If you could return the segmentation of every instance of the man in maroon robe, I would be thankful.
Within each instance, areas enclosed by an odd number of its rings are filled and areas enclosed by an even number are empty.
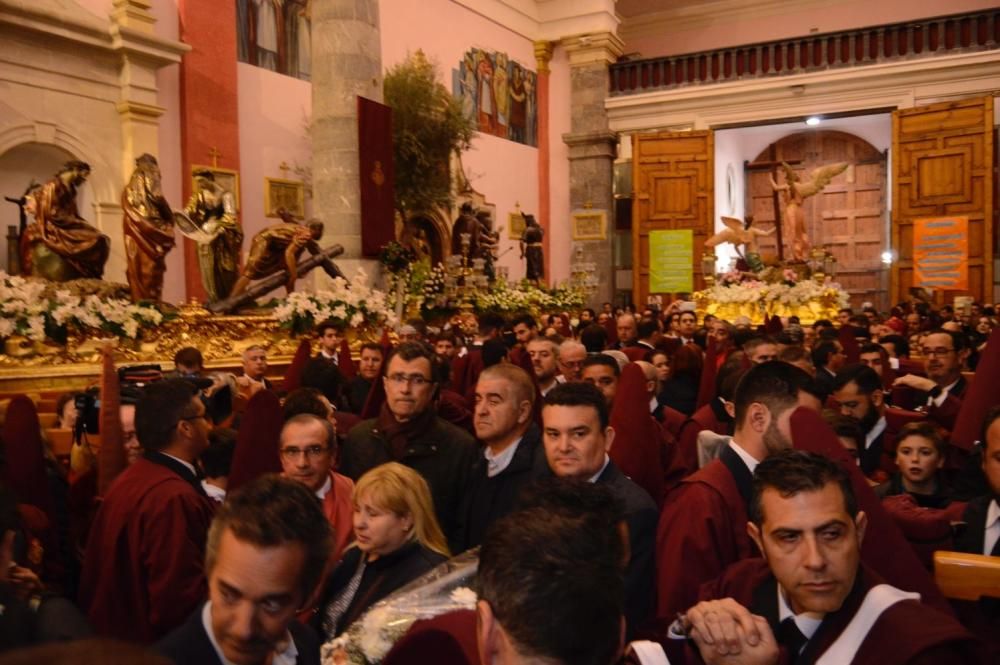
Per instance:
[[[203,569],[206,535],[215,509],[197,479],[194,463],[208,444],[209,423],[205,415],[205,408],[193,385],[177,378],[149,385],[136,406],[136,432],[146,454],[120,474],[109,489],[91,527],[81,578],[80,602],[100,635],[150,644],[183,622],[201,601],[207,591]]]
[[[893,386],[892,403],[903,408],[925,410],[929,418],[950,432],[955,428],[956,421],[968,383],[962,375],[962,368],[970,352],[967,338],[962,334],[945,330],[934,330],[924,337],[922,353],[925,359],[925,377],[914,374],[904,374],[895,380]]]
[[[856,665],[911,665],[939,663],[982,663],[980,646],[954,618],[920,601],[920,594],[908,593],[889,585],[861,563],[861,545],[868,521],[860,510],[848,475],[837,463],[822,456],[799,451],[783,451],[762,462],[755,471],[748,532],[765,557],[737,562],[719,579],[702,587],[701,602],[688,610],[671,631],[688,633],[697,649],[693,662],[717,663],[735,661],[749,665],[800,663],[852,663]]]
[[[685,479],[667,495],[659,521],[657,536],[657,562],[658,618],[670,622],[676,614],[694,604],[701,584],[717,577],[732,563],[757,554],[746,532],[747,514],[753,469],[771,453],[791,447],[789,420],[792,412],[799,404],[819,410],[818,400],[805,390],[810,378],[802,369],[780,362],[772,361],[757,365],[746,372],[735,393],[735,430],[732,440],[720,453],[720,457]]]

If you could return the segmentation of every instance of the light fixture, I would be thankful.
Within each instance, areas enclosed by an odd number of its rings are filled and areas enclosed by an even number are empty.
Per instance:
[[[894,259],[894,253],[890,250],[886,250],[881,253],[881,262],[886,265],[891,265]]]
[[[818,126],[821,122],[821,118],[818,116],[809,116],[805,121],[806,125],[811,126]]]

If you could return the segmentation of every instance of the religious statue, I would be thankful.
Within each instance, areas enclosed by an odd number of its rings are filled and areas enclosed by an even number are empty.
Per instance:
[[[526,279],[537,284],[544,276],[544,263],[542,243],[544,231],[538,223],[533,215],[522,213],[525,221],[525,228],[520,239],[520,255],[522,259],[526,259]]]
[[[478,226],[477,231],[478,253],[480,258],[484,259],[484,271],[490,282],[495,282],[496,276],[495,263],[498,257],[497,253],[499,246],[500,233],[492,229],[492,216],[488,209],[483,208],[475,212]]]
[[[202,169],[193,173],[198,190],[193,193],[184,211],[185,220],[179,215],[177,221],[183,233],[197,242],[199,267],[209,303],[228,297],[239,276],[239,261],[243,239],[243,232],[236,217],[236,204],[234,195],[215,181],[214,175],[210,170]],[[198,233],[189,233],[193,228]]]
[[[21,264],[23,273],[59,282],[80,278],[101,279],[110,249],[110,239],[80,217],[76,204],[77,188],[85,182],[90,173],[90,166],[83,161],[68,161],[51,181],[28,194],[33,200],[25,206],[34,213],[35,221],[27,226],[21,238]]]
[[[38,203],[32,193],[42,186],[32,179],[22,195],[16,198],[5,196],[4,199],[8,202],[15,204],[18,208],[19,221],[17,237],[19,243],[24,239],[29,214],[34,219]],[[8,257],[9,261],[8,272],[14,275],[21,274],[21,249],[19,245],[13,252],[8,249]]]
[[[733,245],[737,254],[753,268],[757,265],[762,266],[759,256],[757,241],[758,237],[771,235],[775,232],[775,228],[765,231],[753,226],[754,220],[752,215],[748,215],[744,221],[737,218],[722,216],[721,218],[727,228],[715,234],[705,242],[705,246],[712,248],[718,245],[728,243]]]
[[[475,210],[470,202],[464,202],[460,208],[460,213],[453,226],[452,230],[451,253],[457,256],[463,256],[462,234],[468,234],[469,238],[467,258],[470,260],[478,256],[479,223],[476,217]]]
[[[162,193],[161,175],[156,158],[149,154],[144,154],[135,160],[136,166],[122,194],[123,226],[127,264],[126,273],[132,301],[148,300],[159,301],[162,295],[163,281],[166,268],[165,257],[175,246],[173,214]]]
[[[808,182],[801,182],[794,170],[787,163],[781,162],[785,175],[785,183],[779,186],[771,177],[770,182],[774,190],[782,193],[785,206],[784,220],[788,223],[784,226],[790,230],[793,258],[797,261],[806,261],[811,246],[806,228],[802,205],[806,199],[820,192],[831,182],[832,178],[847,169],[849,163],[841,162],[820,167],[814,170]]]
[[[305,249],[315,256],[321,255],[321,250],[317,242],[322,236],[324,227],[322,222],[314,218],[304,225],[295,222],[293,217],[284,210],[280,210],[279,215],[284,221],[272,225],[259,232],[253,237],[249,254],[242,274],[236,282],[228,298],[232,299],[246,291],[252,280],[261,279],[281,271],[286,271],[285,287],[288,293],[293,293],[298,276],[298,258]],[[328,273],[335,271],[338,276],[340,271],[328,259],[323,264]]]

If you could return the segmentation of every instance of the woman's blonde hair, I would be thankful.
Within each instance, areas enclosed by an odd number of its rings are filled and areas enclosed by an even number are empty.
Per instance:
[[[408,535],[410,540],[415,540],[425,547],[446,556],[450,556],[446,540],[436,518],[428,484],[421,475],[407,466],[394,462],[390,462],[374,468],[363,475],[355,485],[351,500],[357,505],[362,497],[380,509],[389,511],[401,517],[410,516],[413,522],[413,527]]]

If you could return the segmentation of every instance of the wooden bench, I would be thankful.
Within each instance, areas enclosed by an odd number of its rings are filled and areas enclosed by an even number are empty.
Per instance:
[[[937,551],[934,555],[934,568],[935,582],[947,598],[959,600],[978,601],[982,596],[1000,597],[1000,557],[987,556],[947,551]]]

